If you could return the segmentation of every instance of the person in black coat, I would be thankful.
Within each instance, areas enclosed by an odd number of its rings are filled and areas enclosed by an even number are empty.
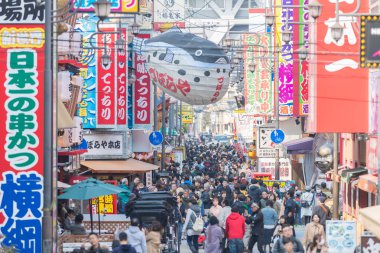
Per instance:
[[[252,179],[251,181],[251,185],[248,192],[249,196],[251,197],[254,202],[259,203],[259,202],[261,198],[261,190],[257,180],[256,179]]]
[[[257,242],[257,247],[260,253],[264,253],[265,252],[263,247],[264,237],[264,218],[258,204],[254,202],[251,206],[252,210],[252,214],[251,217],[247,218],[247,223],[251,225],[252,231],[251,236],[249,240],[248,247],[249,252],[252,252],[253,247]]]
[[[128,244],[127,238],[127,234],[125,232],[121,232],[119,235],[120,246],[113,249],[112,253],[136,253],[136,251],[132,246]]]

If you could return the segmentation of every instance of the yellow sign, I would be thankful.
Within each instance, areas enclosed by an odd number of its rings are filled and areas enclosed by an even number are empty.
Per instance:
[[[234,113],[237,114],[244,114],[246,112],[245,109],[240,109],[238,110],[234,110]]]
[[[193,123],[193,113],[191,112],[182,112],[182,123],[185,124],[189,124]]]
[[[14,48],[18,47],[25,48],[42,48],[44,44],[45,40],[45,31],[41,28],[15,28],[2,28],[0,31],[0,48]]]
[[[137,0],[122,0],[122,13],[138,13],[139,9],[139,1]]]

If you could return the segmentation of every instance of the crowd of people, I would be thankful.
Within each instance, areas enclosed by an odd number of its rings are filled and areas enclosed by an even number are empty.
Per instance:
[[[269,188],[263,180],[253,178],[251,173],[255,171],[254,166],[247,163],[242,153],[233,145],[223,145],[215,144],[205,145],[188,142],[186,146],[186,159],[181,166],[174,162],[167,167],[166,171],[169,176],[157,178],[154,187],[147,188],[137,177],[131,184],[124,178],[120,187],[128,188],[128,191],[119,195],[119,211],[123,213],[128,202],[139,196],[140,192],[153,191],[170,191],[177,200],[175,215],[178,221],[178,230],[179,238],[187,241],[188,246],[192,253],[198,253],[200,246],[204,246],[204,253],[218,253],[223,252],[236,253],[251,252],[256,247],[259,252],[287,253],[300,252],[312,253],[317,252],[328,252],[325,240],[325,222],[331,217],[330,208],[324,203],[331,195],[325,184],[318,185],[312,188],[307,186],[302,191],[296,184],[283,187],[275,183]],[[121,246],[115,247],[114,252],[147,253],[154,253],[159,252],[161,237],[159,224],[154,225],[149,231],[144,230],[137,220],[132,220],[131,225],[126,232],[117,234]],[[83,219],[70,213],[66,216],[73,222],[64,222],[64,226],[74,234],[84,232],[77,228]],[[303,238],[296,238],[295,225],[306,225]],[[89,250],[85,252],[102,252]]]

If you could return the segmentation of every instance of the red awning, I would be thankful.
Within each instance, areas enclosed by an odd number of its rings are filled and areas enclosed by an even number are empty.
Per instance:
[[[359,179],[358,188],[364,191],[376,194],[377,192],[377,183],[378,177],[370,174],[365,174],[367,175],[363,175],[359,176]]]

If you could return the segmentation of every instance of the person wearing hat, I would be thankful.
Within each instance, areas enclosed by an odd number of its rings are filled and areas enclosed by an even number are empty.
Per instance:
[[[249,252],[252,252],[253,247],[257,242],[257,247],[260,253],[264,253],[265,252],[263,247],[264,239],[264,217],[262,213],[258,204],[254,202],[255,203],[251,203],[252,213],[251,217],[247,218],[247,223],[251,225],[252,233],[251,231],[251,236],[249,240],[248,247]]]
[[[310,223],[311,219],[312,212],[314,201],[314,195],[311,191],[311,187],[310,186],[306,186],[305,188],[305,192],[302,193],[301,198],[301,214],[304,220],[304,225]]]

